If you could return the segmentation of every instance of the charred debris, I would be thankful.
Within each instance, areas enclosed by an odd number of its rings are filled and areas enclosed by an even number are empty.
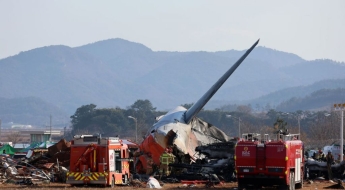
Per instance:
[[[217,179],[217,181],[229,181],[234,180],[234,147],[236,143],[236,139],[233,139],[227,142],[220,142],[207,145],[198,146],[196,150],[198,159],[191,163],[184,159],[185,155],[168,153],[169,157],[173,158],[166,166],[164,170],[160,170],[160,168],[164,168],[164,162],[161,167],[156,167],[150,175],[137,175],[133,170],[133,176],[141,181],[146,181],[151,174],[162,181],[169,182],[180,182],[184,180],[202,180]],[[14,159],[7,155],[0,155],[0,183],[10,183],[28,185],[36,185],[44,183],[55,182],[66,183],[66,174],[68,171],[70,163],[70,143],[64,139],[61,139],[60,141],[47,149],[31,149],[25,157],[18,159]]]
[[[234,156],[237,139],[232,139],[226,142],[222,142],[214,143],[206,145],[198,146],[195,150],[197,153],[195,162],[189,163],[182,162],[183,159],[176,155],[178,161],[174,163],[168,164],[171,168],[171,174],[168,176],[162,176],[168,178],[175,178],[179,180],[208,180],[212,176],[216,176],[219,180],[224,181],[234,181],[235,177]]]
[[[8,155],[4,154],[0,155],[0,183],[9,183],[29,185],[35,185],[44,183],[55,182],[64,182],[66,178],[66,172],[68,171],[70,156],[70,143],[63,139],[57,143],[47,149],[41,149],[41,148],[29,150],[25,157],[17,159],[13,159]]]

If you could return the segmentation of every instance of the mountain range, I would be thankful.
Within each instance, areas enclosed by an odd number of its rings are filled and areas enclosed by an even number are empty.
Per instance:
[[[149,99],[158,110],[168,110],[178,105],[196,102],[226,70],[243,54],[245,50],[234,50],[211,52],[200,51],[196,52],[179,52],[153,51],[144,45],[118,38],[100,41],[77,47],[70,47],[62,45],[57,45],[42,47],[23,52],[0,60],[0,98],[10,100],[20,98],[35,97],[59,109],[59,113],[73,114],[78,107],[92,103],[100,107],[125,107],[129,106],[139,99]],[[295,97],[304,97],[318,90],[327,89],[345,88],[345,63],[332,61],[328,59],[318,60],[305,60],[297,55],[264,47],[257,47],[253,51],[215,95],[205,108],[215,108],[223,104],[234,103],[257,104],[264,105],[269,104],[277,106],[281,103]],[[344,100],[334,100],[335,102]]]

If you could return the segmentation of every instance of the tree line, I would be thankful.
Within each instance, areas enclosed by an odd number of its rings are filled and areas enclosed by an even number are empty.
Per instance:
[[[237,137],[240,129],[240,133],[249,133],[272,134],[277,130],[277,121],[282,120],[286,123],[286,127],[290,133],[297,134],[300,130],[302,140],[304,141],[306,148],[320,148],[335,142],[339,142],[340,124],[340,114],[336,112],[329,113],[326,111],[306,111],[298,110],[294,112],[283,112],[272,109],[268,111],[254,112],[247,106],[239,105],[235,111],[225,111],[221,109],[209,110],[200,110],[202,111],[196,116],[221,129],[228,135],[233,137]],[[79,107],[71,117],[71,130],[69,134],[64,137],[70,140],[75,134],[102,134],[102,136],[120,136],[121,138],[134,139],[136,126],[138,127],[138,140],[141,141],[147,132],[154,123],[156,117],[166,114],[166,112],[157,110],[149,100],[137,100],[135,103],[125,109],[117,107],[113,108],[99,108],[94,104],[90,104]],[[183,106],[188,109],[193,104],[184,104]]]

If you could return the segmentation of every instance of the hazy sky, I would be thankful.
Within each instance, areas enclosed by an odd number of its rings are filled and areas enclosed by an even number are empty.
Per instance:
[[[121,38],[131,41],[141,43],[155,51],[165,50],[170,51],[219,51],[233,49],[240,50],[247,49],[259,38],[261,39],[259,45],[283,51],[294,53],[307,60],[327,58],[339,61],[345,61],[345,1],[341,0],[327,1],[323,0],[265,1],[204,1],[200,0],[178,1],[94,1],[79,0],[67,1],[62,0],[54,1],[30,1],[0,0],[0,59],[17,54],[21,51],[25,51],[39,47],[60,44],[74,47],[102,40],[113,38]]]

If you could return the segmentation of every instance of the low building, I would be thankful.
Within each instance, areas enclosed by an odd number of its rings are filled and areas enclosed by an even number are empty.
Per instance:
[[[35,131],[32,130],[28,131],[22,131],[22,133],[30,134],[30,143],[37,142],[44,142],[49,141],[51,140],[51,136],[56,135],[62,135],[60,130],[51,130],[53,131],[47,130],[39,130]]]

